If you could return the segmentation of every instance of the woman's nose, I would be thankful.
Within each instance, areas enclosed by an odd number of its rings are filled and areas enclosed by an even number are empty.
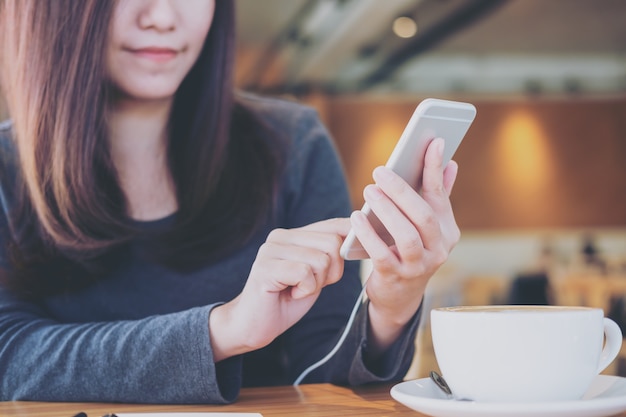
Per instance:
[[[176,9],[173,3],[176,0],[148,0],[145,5],[139,16],[139,26],[143,29],[154,29],[158,31],[170,31],[175,29],[177,20],[177,14]]]

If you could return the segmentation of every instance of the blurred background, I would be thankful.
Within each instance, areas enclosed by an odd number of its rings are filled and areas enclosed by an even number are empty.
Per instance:
[[[417,356],[407,378],[423,376],[437,367],[430,343],[428,312],[433,307],[466,304],[547,304],[600,306],[626,330],[626,69],[626,0],[236,0],[238,16],[237,86],[241,89],[304,103],[316,108],[331,134],[342,159],[355,209],[362,205],[362,188],[371,181],[372,168],[384,164],[417,104],[428,97],[467,101],[476,105],[479,114],[455,156],[461,170],[451,198],[462,236],[450,259],[430,282],[425,302]],[[605,372],[626,375],[626,353]],[[0,99],[0,116],[7,117],[6,108]]]

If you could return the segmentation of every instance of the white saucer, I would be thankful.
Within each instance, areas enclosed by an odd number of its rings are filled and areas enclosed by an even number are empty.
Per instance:
[[[536,403],[486,403],[459,401],[448,399],[444,393],[428,378],[419,379],[400,383],[392,387],[390,393],[395,400],[416,411],[435,417],[528,417],[532,416],[551,417],[603,417],[617,414],[626,410],[626,378],[614,376],[598,375],[582,400]]]

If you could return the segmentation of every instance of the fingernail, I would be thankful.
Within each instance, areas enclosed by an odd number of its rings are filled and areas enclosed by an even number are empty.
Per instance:
[[[435,138],[436,142],[435,144],[437,153],[439,156],[443,156],[443,154],[445,146],[445,141],[441,138]]]
[[[351,214],[351,220],[354,224],[359,225],[363,225],[365,222],[365,217],[364,213],[359,210],[355,211]]]
[[[383,166],[379,166],[381,167],[377,167],[374,171],[374,180],[390,181],[394,178],[394,174],[390,168]]]
[[[383,198],[383,194],[382,191],[376,186],[371,184],[367,186],[366,186],[364,190],[365,197],[374,200],[379,200]]]

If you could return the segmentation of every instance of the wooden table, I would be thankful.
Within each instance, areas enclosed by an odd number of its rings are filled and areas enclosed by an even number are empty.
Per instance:
[[[263,417],[282,416],[313,417],[340,416],[404,416],[419,417],[420,414],[406,407],[392,399],[389,393],[391,385],[381,385],[353,388],[338,387],[330,384],[307,384],[297,387],[287,386],[243,389],[237,402],[229,405],[193,405],[189,406],[171,405],[146,405],[83,403],[10,402],[0,402],[0,417],[71,417],[82,411],[90,417],[100,417],[108,413],[193,412],[246,412],[261,413]]]

